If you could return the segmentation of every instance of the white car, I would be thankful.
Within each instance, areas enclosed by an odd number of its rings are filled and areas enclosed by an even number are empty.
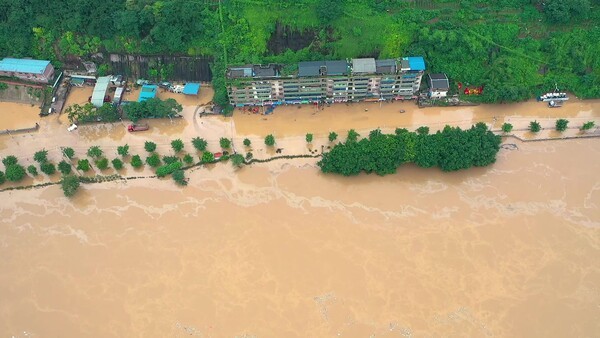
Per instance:
[[[70,132],[71,132],[77,129],[78,128],[76,124],[71,124],[73,125],[69,126],[67,130]]]

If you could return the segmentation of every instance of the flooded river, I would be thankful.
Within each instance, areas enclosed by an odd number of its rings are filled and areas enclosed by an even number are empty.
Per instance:
[[[72,201],[65,198],[57,186],[28,190],[2,192],[0,239],[0,337],[441,337],[593,337],[600,331],[600,139],[588,139],[524,143],[505,138],[517,148],[502,149],[494,166],[452,173],[406,165],[390,176],[363,175],[350,178],[322,175],[315,166],[316,159],[276,161],[235,170],[227,162],[186,172],[191,184],[182,190],[170,180],[145,179],[85,185]],[[0,154],[18,153],[25,164],[40,144],[73,145],[79,152],[96,143],[109,150],[128,142],[136,153],[143,151],[143,140],[154,139],[165,154],[171,138],[206,137],[214,151],[220,135],[232,135],[236,142],[251,136],[257,155],[263,150],[259,138],[274,130],[286,152],[305,151],[304,132],[326,133],[330,130],[365,129],[403,124],[392,119],[406,119],[406,125],[429,122],[427,114],[476,121],[488,114],[500,120],[532,119],[525,113],[502,115],[499,111],[484,113],[483,107],[396,112],[396,104],[376,118],[361,106],[348,116],[326,117],[315,123],[307,108],[282,108],[269,117],[238,114],[232,119],[194,117],[193,107],[186,107],[180,122],[156,122],[149,133],[136,135],[123,132],[123,124],[82,127],[75,133],[63,132],[58,120],[47,120],[38,134],[0,139]],[[598,100],[572,112],[571,121],[599,118]],[[285,123],[282,111],[295,115],[296,123]],[[57,150],[49,145],[51,159],[58,160]],[[335,112],[325,109],[320,116]],[[126,175],[138,173],[128,168]]]

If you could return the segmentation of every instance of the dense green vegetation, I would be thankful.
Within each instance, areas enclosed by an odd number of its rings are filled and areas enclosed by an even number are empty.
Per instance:
[[[125,117],[134,122],[136,122],[141,119],[148,118],[172,118],[182,111],[182,106],[173,99],[160,100],[159,98],[153,98],[140,102],[130,102],[122,107],[123,111]]]
[[[172,141],[171,142],[171,146],[173,150],[177,153],[182,151],[184,147],[184,144],[182,140],[180,139],[176,139]]]
[[[264,140],[265,144],[266,145],[270,147],[274,146],[275,144],[275,139],[273,135],[271,134],[270,134],[266,136]]]
[[[206,149],[207,145],[207,141],[199,137],[196,137],[192,139],[192,144],[196,150],[201,151],[207,150]]]
[[[111,161],[111,162],[115,170],[120,170],[124,167],[122,159],[116,158]]]
[[[384,134],[379,130],[372,131],[367,138],[359,140],[351,138],[344,143],[340,143],[334,146],[331,151],[323,154],[323,158],[317,163],[324,173],[337,173],[346,176],[356,175],[363,171],[367,173],[373,172],[379,175],[383,175],[395,173],[397,168],[404,163],[413,162],[421,167],[429,167],[438,166],[444,171],[454,171],[469,168],[473,166],[485,166],[495,162],[501,141],[499,136],[493,134],[484,123],[479,123],[467,130],[462,130],[457,127],[446,126],[443,130],[431,135],[414,133],[403,129],[398,129],[394,135]]]
[[[146,141],[144,144],[144,148],[146,151],[151,153],[155,151],[157,146],[156,143],[155,143],[151,141]]]
[[[61,183],[61,187],[65,196],[70,197],[72,197],[76,192],[80,186],[80,181],[78,177],[73,175],[66,175],[62,177]]]
[[[87,103],[83,105],[74,104],[66,108],[65,112],[71,122],[79,123],[100,122],[114,122],[120,120],[120,115],[117,109],[111,103],[104,103],[101,107],[97,108],[90,103]]]
[[[118,155],[122,156],[123,157],[127,156],[129,153],[129,146],[130,145],[126,144],[125,145],[117,147],[117,151]]]
[[[566,130],[568,126],[569,121],[565,119],[558,119],[556,122],[555,127],[557,131],[562,132]]]
[[[74,157],[75,153],[74,149],[70,147],[66,147],[62,149],[63,155],[67,157],[68,159],[72,159]]]
[[[49,59],[59,66],[70,57],[88,58],[96,52],[114,52],[136,54],[204,55],[212,57],[216,103],[227,102],[223,76],[226,64],[234,64],[278,62],[289,64],[302,60],[369,56],[385,58],[406,55],[423,55],[430,70],[446,72],[454,83],[485,87],[481,101],[514,101],[551,89],[556,82],[562,90],[572,91],[580,97],[600,97],[600,44],[594,42],[600,41],[600,2],[596,0],[430,0],[408,1],[382,0],[265,0],[259,1],[237,0],[222,1],[158,0],[108,0],[91,4],[87,1],[63,0],[0,0],[2,11],[0,23],[0,55]],[[165,69],[153,69],[157,76],[168,73]],[[108,71],[108,65],[99,65],[101,71]],[[293,71],[292,67],[285,67],[284,72]],[[278,25],[289,29],[277,29]]]

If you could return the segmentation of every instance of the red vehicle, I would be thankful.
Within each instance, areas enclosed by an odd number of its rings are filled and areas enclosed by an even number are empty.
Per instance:
[[[214,160],[219,160],[223,155],[223,153],[219,152],[217,152],[213,154],[214,156]]]
[[[147,124],[132,124],[128,126],[128,131],[131,132],[144,131],[149,129],[149,125]]]

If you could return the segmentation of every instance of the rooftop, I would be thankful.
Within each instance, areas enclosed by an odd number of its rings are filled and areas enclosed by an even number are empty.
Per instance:
[[[142,102],[149,99],[154,98],[155,98],[157,94],[158,86],[154,85],[143,85],[141,89],[140,94],[138,100],[138,102]]]
[[[406,57],[402,59],[404,60],[408,60],[409,66],[410,66],[410,70],[417,71],[423,71],[426,69],[425,66],[425,62],[423,57],[417,56],[419,57]]]
[[[36,74],[43,74],[46,68],[50,63],[50,61],[45,60],[23,59],[5,58],[0,61],[0,71],[9,72],[16,72]]]
[[[352,73],[372,74],[376,72],[376,62],[374,58],[361,58],[359,59],[352,59]]]
[[[433,89],[439,89],[448,90],[449,88],[449,81],[446,75],[447,74],[439,73],[428,74],[430,88]]]
[[[91,103],[96,107],[100,107],[104,104],[104,100],[110,81],[111,76],[107,76],[103,77],[98,77],[92,94]]]
[[[348,65],[347,61],[343,60],[338,60],[336,61],[316,61],[300,62],[298,65],[298,76],[301,77],[315,76],[336,75],[341,75],[348,74]]]
[[[376,73],[383,74],[391,74],[396,73],[396,60],[392,59],[385,59],[383,60],[375,60],[376,68]]]
[[[200,84],[198,83],[186,83],[183,90],[183,94],[188,95],[197,95],[200,89]]]

